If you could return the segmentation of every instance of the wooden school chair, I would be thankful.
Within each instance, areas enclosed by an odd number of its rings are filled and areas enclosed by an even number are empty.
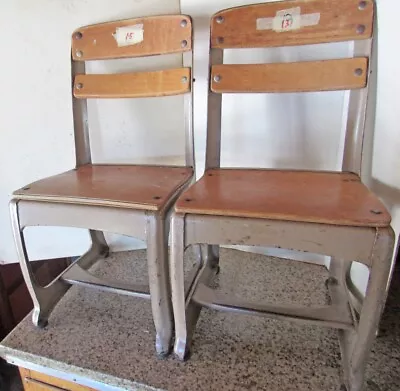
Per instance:
[[[274,2],[231,8],[219,12],[212,17],[210,45],[210,89],[208,99],[208,117],[206,155],[206,169],[203,177],[179,197],[172,219],[171,280],[176,339],[174,348],[176,355],[183,359],[187,356],[194,328],[202,306],[224,311],[258,315],[320,325],[338,329],[346,384],[350,391],[361,390],[367,358],[376,333],[386,297],[386,287],[389,279],[394,239],[390,216],[384,206],[360,180],[363,155],[364,128],[372,110],[370,84],[372,69],[371,52],[373,41],[374,1],[344,0],[296,0]],[[351,90],[342,172],[220,168],[221,120],[221,101],[223,93],[273,93],[326,91]],[[250,302],[214,291],[207,284],[218,270],[218,245],[231,245],[235,244],[288,248],[331,256],[330,277],[327,282],[331,298],[331,305],[311,307]],[[223,49],[270,47],[324,43],[337,41],[354,41],[354,56],[350,58],[289,63],[249,64],[223,64]],[[183,259],[185,247],[195,244],[207,244],[207,252],[204,264],[199,263],[194,283],[184,289]],[[370,273],[366,298],[359,304],[348,289],[350,268],[354,260],[369,267]]]
[[[173,324],[168,271],[168,253],[169,211],[178,195],[192,180],[194,172],[194,158],[192,128],[192,81],[191,77],[192,49],[192,25],[190,17],[183,15],[165,15],[124,20],[82,27],[72,34],[72,77],[73,109],[76,156],[76,169],[35,182],[16,191],[11,202],[11,214],[16,245],[24,277],[34,303],[33,323],[41,328],[45,326],[52,309],[72,284],[76,284],[127,295],[151,299],[156,335],[156,351],[163,356],[170,351]],[[184,93],[186,144],[186,162],[184,166],[134,165],[108,165],[92,163],[87,118],[87,98],[126,98],[165,97]],[[48,286],[39,286],[32,271],[28,258],[23,231],[27,226],[64,226],[89,229],[92,247]],[[109,249],[102,231],[107,231],[139,238],[147,242],[147,255],[149,278],[149,287],[101,280],[86,270],[100,257],[107,256]],[[156,71],[115,74],[85,74],[85,61],[161,55],[182,52],[184,67]]]

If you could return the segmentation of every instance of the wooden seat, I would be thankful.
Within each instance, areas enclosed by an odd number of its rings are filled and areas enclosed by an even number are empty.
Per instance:
[[[45,201],[119,207],[157,211],[163,208],[171,198],[174,193],[190,180],[193,174],[193,169],[189,167],[136,166],[126,165],[92,165],[88,164],[67,172],[40,180],[18,190],[13,194],[18,198]]]
[[[176,212],[239,217],[246,217],[290,221],[319,223],[350,226],[385,227],[390,224],[391,218],[384,206],[374,194],[370,192],[357,175],[350,173],[342,173],[241,169],[209,169],[201,179],[181,195],[176,205]]]

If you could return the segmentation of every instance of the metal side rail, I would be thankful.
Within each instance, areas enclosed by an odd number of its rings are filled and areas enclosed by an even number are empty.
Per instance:
[[[129,284],[121,282],[101,279],[93,275],[81,267],[78,263],[74,263],[73,265],[61,274],[60,279],[72,285],[78,285],[95,288],[100,290],[105,291],[126,295],[150,299],[150,294],[149,287],[145,285],[141,285]]]
[[[238,299],[226,294],[218,292],[208,287],[204,283],[199,283],[193,294],[192,299],[197,304],[210,308],[225,311],[269,317],[277,319],[287,319],[304,323],[309,323],[336,328],[341,329],[354,329],[353,318],[349,306],[347,304],[337,304],[325,306],[313,307],[274,304],[264,304],[248,302]]]

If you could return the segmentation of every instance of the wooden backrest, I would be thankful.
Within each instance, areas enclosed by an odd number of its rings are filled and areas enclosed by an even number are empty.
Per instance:
[[[190,51],[192,47],[192,25],[190,17],[183,15],[166,15],[159,16],[130,19],[99,24],[83,27],[75,30],[72,36],[72,56],[75,61],[81,61],[145,56],[174,53]]]
[[[369,0],[364,1],[356,0],[294,0],[292,1],[279,1],[232,8],[220,11],[212,17],[211,26],[211,47],[224,49],[228,48],[269,47],[312,44],[327,42],[357,40],[371,38],[373,23],[373,2]]]
[[[220,155],[221,99],[218,95],[224,93],[273,93],[348,90],[354,91],[351,101],[359,100],[361,104],[357,103],[355,113],[358,118],[349,125],[358,128],[350,130],[355,134],[358,142],[362,143],[362,137],[357,130],[360,126],[364,129],[365,106],[367,102],[368,84],[371,68],[370,63],[374,18],[374,0],[288,0],[249,5],[227,9],[218,12],[211,18],[210,51],[210,84],[208,134],[206,167],[219,167]],[[354,58],[286,63],[246,64],[223,64],[223,51],[227,49],[248,48],[264,48],[337,42],[340,41],[355,41]],[[359,173],[359,164],[353,159],[352,163],[344,164],[344,169]],[[353,145],[347,155],[361,152]]]
[[[190,17],[186,15],[164,15],[158,16],[144,17],[103,23],[79,28],[73,32],[71,48],[74,107],[75,140],[77,165],[91,163],[89,137],[86,118],[86,98],[132,98],[157,97],[186,94],[185,103],[188,107],[185,112],[185,117],[187,152],[186,160],[188,165],[194,166],[192,142],[191,94],[192,78],[191,72],[192,58],[192,22]],[[114,74],[85,74],[85,61],[130,58],[169,54],[182,52],[184,67],[155,71],[137,72]]]
[[[84,61],[147,56],[192,51],[192,25],[190,17],[181,15],[167,15],[152,17],[138,18],[87,26],[76,30],[72,35],[72,57],[75,62]],[[77,75],[74,82],[74,97],[79,98],[126,98],[177,95],[190,91],[190,68],[185,68],[172,70],[111,75]]]

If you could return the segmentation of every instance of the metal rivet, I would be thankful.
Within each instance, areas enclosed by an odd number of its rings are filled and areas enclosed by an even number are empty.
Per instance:
[[[76,85],[76,89],[80,89],[83,88],[83,83],[77,83]]]
[[[181,78],[181,82],[184,83],[186,83],[188,79],[186,78],[188,77],[184,76]]]
[[[213,79],[215,83],[216,81],[217,83],[221,81],[221,76],[219,75],[214,75]]]
[[[181,27],[186,27],[187,25],[187,20],[185,19],[183,19],[180,24]]]
[[[188,44],[186,40],[182,40],[181,43],[181,47],[184,48],[188,45],[186,44]]]
[[[377,215],[379,215],[383,213],[382,211],[378,210],[370,210],[371,213]]]
[[[359,10],[364,10],[367,6],[367,1],[360,1],[359,4]]]
[[[356,70],[355,68],[354,74],[357,76],[361,76],[363,74],[363,70],[361,68],[357,68]]]
[[[82,58],[83,52],[82,51],[76,51],[76,57],[80,58],[81,56]]]
[[[216,22],[220,24],[224,22],[224,17],[223,16],[219,16],[216,18]]]
[[[74,36],[75,38],[75,39],[79,40],[82,39],[82,35],[83,36],[81,32],[76,32]]]
[[[222,44],[224,42],[224,38],[222,37],[217,37],[217,42],[218,44]]]
[[[158,200],[162,198],[159,196],[154,196],[153,198],[154,200]]]
[[[358,34],[362,34],[364,33],[366,28],[365,25],[358,25],[356,30]]]

